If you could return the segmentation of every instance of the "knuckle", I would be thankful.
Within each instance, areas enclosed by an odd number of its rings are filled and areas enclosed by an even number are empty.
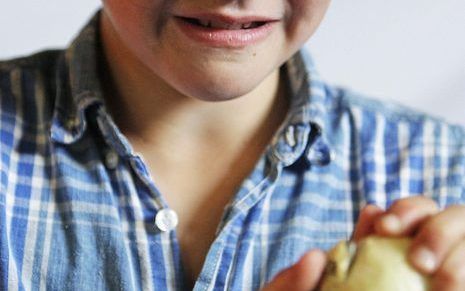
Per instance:
[[[457,270],[443,269],[439,269],[435,276],[434,277],[435,282],[438,287],[445,288],[441,290],[448,289],[452,288],[454,290],[458,290],[452,287],[464,286],[465,284],[465,272]]]
[[[463,205],[450,205],[452,206],[448,206],[445,210],[447,212],[451,212],[464,215],[465,213],[465,206]]]
[[[421,236],[425,239],[431,241],[445,240],[449,240],[453,241],[465,235],[465,230],[463,226],[462,222],[465,217],[465,207],[461,206],[450,206],[452,207],[436,215],[432,216],[426,220],[422,227]]]
[[[429,212],[435,212],[439,210],[438,204],[433,200],[430,198],[423,196],[417,196],[409,202],[411,202],[411,204],[420,206],[421,208]]]
[[[392,209],[403,208],[404,206],[409,204],[408,198],[403,198],[405,199],[399,199],[394,201],[391,206],[390,208]]]
[[[433,200],[424,196],[413,196],[415,197],[410,197],[397,200],[393,202],[390,208],[391,210],[399,212],[409,211],[409,210],[414,208],[417,209],[422,209],[428,212],[434,212],[438,210],[438,208],[437,203]]]
[[[449,236],[448,228],[442,226],[437,224],[431,223],[426,225],[423,229],[420,236],[422,241],[427,244],[434,249],[436,249],[441,246],[442,242],[444,242]]]
[[[412,207],[412,203],[405,199],[400,199],[395,201],[391,204],[391,205],[388,210],[388,212],[398,214],[396,215],[401,215],[404,213],[409,211]]]

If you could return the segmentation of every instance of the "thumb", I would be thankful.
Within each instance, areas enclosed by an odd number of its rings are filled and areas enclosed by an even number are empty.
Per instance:
[[[317,287],[325,267],[327,258],[325,253],[320,250],[312,250],[304,255],[297,263],[287,269],[284,270],[274,277],[272,281],[261,290],[264,291],[291,290],[300,291],[306,291],[313,290]]]

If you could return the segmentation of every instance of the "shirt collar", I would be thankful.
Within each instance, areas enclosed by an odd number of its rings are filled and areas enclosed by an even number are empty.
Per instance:
[[[56,104],[52,123],[51,134],[53,140],[67,144],[74,143],[83,135],[87,127],[86,113],[90,107],[96,106],[100,107],[104,102],[100,80],[97,60],[100,59],[101,49],[98,41],[100,12],[97,12],[83,29],[63,55],[56,74],[57,89]],[[328,87],[320,78],[310,54],[304,50],[300,50],[293,57],[289,59],[285,65],[291,92],[291,100],[290,109],[285,121],[276,134],[270,146],[271,158],[285,165],[290,165],[305,153],[309,156],[309,147],[314,146],[327,149],[329,145],[326,137],[325,122],[327,118],[330,99]],[[318,142],[311,138],[316,137]]]
[[[57,67],[56,78],[56,99],[53,120],[52,118],[51,133],[52,139],[58,142],[69,144],[78,140],[84,133],[87,127],[86,113],[87,109],[93,105],[99,105],[103,104],[103,93],[98,75],[98,62],[100,51],[100,47],[98,44],[99,33],[98,29],[99,25],[100,12],[97,12],[79,34],[63,54]]]
[[[295,54],[286,64],[291,92],[293,95],[293,106],[298,114],[294,114],[293,119],[300,122],[307,123],[317,127],[323,133],[328,112],[328,106],[330,101],[326,83],[321,78],[317,70],[310,54],[304,48]],[[290,110],[291,115],[293,110]]]
[[[332,100],[329,86],[322,80],[315,67],[313,60],[308,52],[302,49],[289,59],[285,65],[291,93],[291,100],[289,112],[285,120],[275,136],[269,150],[269,155],[274,162],[280,163],[284,166],[288,166],[294,163],[304,154],[308,161],[313,164],[324,165],[329,163],[334,153],[327,137],[326,124]]]

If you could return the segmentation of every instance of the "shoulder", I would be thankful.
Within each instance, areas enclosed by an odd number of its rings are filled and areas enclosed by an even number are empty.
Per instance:
[[[451,124],[444,120],[392,102],[380,101],[355,92],[342,89],[332,89],[331,100],[332,107],[327,120],[328,135],[331,139],[337,153],[347,157],[352,165],[365,180],[367,185],[378,185],[376,189],[383,189],[391,194],[398,193],[391,197],[399,197],[403,195],[429,195],[439,202],[441,206],[456,203],[465,203],[465,130],[463,126]],[[374,190],[366,186],[366,191]],[[376,202],[376,192],[372,197]]]
[[[63,50],[46,50],[48,51],[43,51],[27,56],[4,60],[0,60],[0,80],[2,81],[0,89],[3,91],[7,91],[8,87],[14,87],[18,85],[25,85],[28,83],[41,81],[44,82],[54,77],[58,63],[63,56]],[[34,77],[34,79],[30,79],[30,77]],[[21,82],[18,84],[15,82]]]
[[[54,100],[55,93],[57,89],[56,80],[58,65],[63,57],[62,51],[58,50],[50,50],[37,53],[29,56],[0,61],[0,94],[1,104],[0,113],[7,118],[3,119],[17,122],[34,124],[47,122],[47,114],[51,113]]]
[[[339,122],[346,122],[351,129],[358,133],[364,142],[374,141],[382,134],[383,139],[394,140],[400,143],[407,143],[408,145],[423,144],[421,145],[430,144],[438,146],[456,146],[459,148],[465,146],[465,128],[460,125],[451,124],[442,118],[430,115],[409,107],[390,101],[381,100],[349,90],[340,88],[331,88],[332,96],[331,122],[336,125]],[[399,144],[392,144],[393,147]]]
[[[41,51],[30,55],[9,59],[4,60],[0,60],[0,70],[4,72],[5,71],[11,71],[17,69],[24,69],[44,68],[49,67],[55,63],[58,57],[62,52],[62,50],[47,50]]]

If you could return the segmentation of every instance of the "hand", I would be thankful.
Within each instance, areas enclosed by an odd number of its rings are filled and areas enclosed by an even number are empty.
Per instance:
[[[432,276],[433,290],[452,291],[465,290],[465,206],[451,206],[440,212],[433,200],[421,196],[402,199],[395,202],[388,210],[384,211],[373,205],[369,205],[362,209],[357,227],[354,232],[353,240],[357,241],[370,234],[374,234],[386,236],[410,236],[414,239],[408,256],[411,263],[421,272]]]
[[[308,291],[315,290],[319,283],[326,264],[326,254],[320,250],[312,250],[304,255],[297,263],[287,269],[284,270],[274,277],[274,279],[261,290],[263,291],[276,291],[281,290]]]

